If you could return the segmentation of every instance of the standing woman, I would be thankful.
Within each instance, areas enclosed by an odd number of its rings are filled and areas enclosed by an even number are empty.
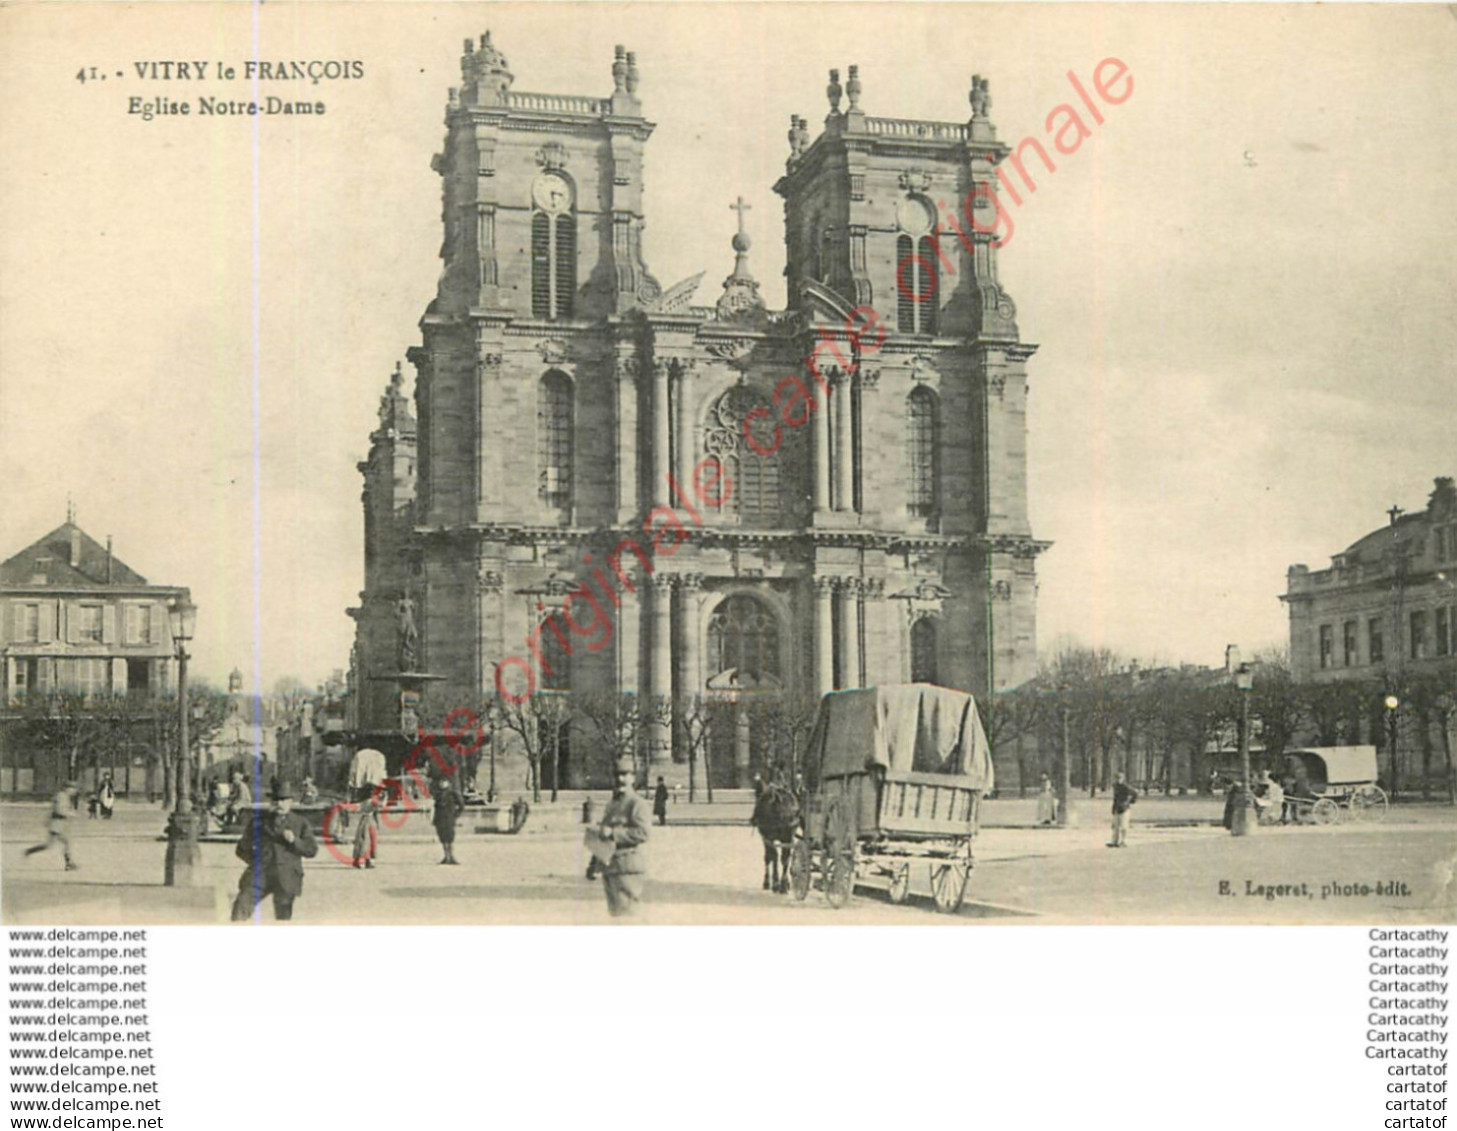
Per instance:
[[[455,837],[456,822],[464,803],[448,781],[443,779],[439,784],[434,809],[433,822],[445,854],[439,864],[446,865],[459,865],[453,854],[453,845]]]
[[[98,801],[101,817],[108,820],[112,818],[115,801],[115,792],[111,775],[107,774],[103,779],[98,791]]]

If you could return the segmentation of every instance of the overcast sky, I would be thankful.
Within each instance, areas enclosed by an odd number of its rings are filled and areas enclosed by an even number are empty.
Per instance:
[[[1436,475],[1457,474],[1451,387],[1457,347],[1457,213],[1449,180],[1457,159],[1457,19],[1444,7],[665,6],[269,5],[0,8],[0,254],[0,558],[63,522],[70,493],[81,525],[152,582],[189,585],[200,607],[197,667],[219,683],[235,664],[266,687],[285,674],[316,680],[346,665],[362,571],[361,460],[389,371],[414,342],[439,269],[439,184],[428,163],[441,146],[446,88],[458,84],[461,40],[491,28],[522,90],[607,95],[614,42],[638,52],[644,111],[659,127],[646,153],[647,259],[664,286],[706,270],[698,302],[711,302],[732,266],[733,198],[751,202],[752,266],[772,306],[783,305],[782,206],[770,187],[783,170],[789,115],[824,119],[826,69],[858,62],[869,115],[965,121],[970,73],[988,75],[999,138],[1045,137],[1044,120],[1106,56],[1127,62],[1134,91],[1015,213],[1016,233],[1001,254],[1002,281],[1018,301],[1022,337],[1042,346],[1030,365],[1030,496],[1034,534],[1057,543],[1040,561],[1040,646],[1070,637],[1150,660],[1219,662],[1226,642],[1253,650],[1285,641],[1284,572],[1293,561],[1317,566],[1383,520],[1387,506],[1422,507]],[[132,64],[163,59],[247,60],[257,32],[260,59],[363,60],[364,78],[262,91],[327,102],[322,119],[142,119],[126,113],[128,97],[250,96],[245,83],[141,82]],[[92,65],[106,81],[76,81]]]

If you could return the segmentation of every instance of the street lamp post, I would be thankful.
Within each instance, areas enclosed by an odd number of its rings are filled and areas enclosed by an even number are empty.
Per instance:
[[[1249,734],[1249,706],[1253,685],[1253,668],[1247,663],[1241,663],[1235,673],[1235,683],[1239,693],[1241,709],[1240,713],[1239,746],[1242,778],[1240,795],[1236,800],[1235,808],[1231,816],[1231,835],[1236,836],[1246,836],[1255,829],[1256,823],[1251,820],[1252,785]]]
[[[1059,690],[1059,705],[1061,729],[1061,743],[1057,795],[1058,803],[1056,823],[1058,827],[1065,828],[1071,824],[1071,816],[1069,812],[1070,796],[1070,707],[1067,701],[1069,690],[1065,684]]]
[[[1399,783],[1397,744],[1398,738],[1398,716],[1400,705],[1400,698],[1394,694],[1387,694],[1383,701],[1387,714],[1387,739],[1390,780],[1389,778],[1391,800],[1395,801]]]
[[[176,804],[168,824],[164,883],[168,886],[190,887],[194,885],[200,859],[197,818],[193,808],[190,758],[189,721],[187,694],[187,645],[194,636],[197,609],[186,596],[179,596],[169,604],[169,625],[178,661],[178,717],[179,739]]]

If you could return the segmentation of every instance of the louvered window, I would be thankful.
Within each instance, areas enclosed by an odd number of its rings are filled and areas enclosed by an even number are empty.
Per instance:
[[[538,211],[532,217],[532,308],[534,317],[546,320],[566,319],[572,316],[576,282],[576,223],[574,214],[564,214],[553,217]]]

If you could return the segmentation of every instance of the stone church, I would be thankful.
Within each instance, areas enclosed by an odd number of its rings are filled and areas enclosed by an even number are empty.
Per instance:
[[[864,110],[857,68],[830,72],[827,116],[817,138],[799,116],[791,119],[784,176],[773,186],[784,202],[788,310],[768,311],[759,293],[741,204],[732,268],[712,306],[693,303],[702,275],[664,289],[643,258],[645,152],[655,126],[645,118],[636,55],[619,47],[603,74],[606,97],[523,93],[489,34],[464,44],[461,87],[450,92],[443,149],[432,161],[442,185],[443,274],[408,359],[414,371],[414,412],[397,369],[383,397],[364,473],[366,569],[352,668],[361,729],[398,730],[401,668],[429,673],[439,702],[475,707],[494,693],[635,691],[680,713],[699,696],[731,703],[766,694],[807,700],[835,689],[924,680],[985,695],[1031,678],[1035,667],[1036,556],[1026,505],[1027,362],[1037,347],[1019,341],[1014,303],[997,281],[997,242],[987,205],[1006,146],[996,139],[985,80],[972,79],[970,119],[952,123],[873,117]],[[682,776],[680,728],[664,720],[644,743],[655,775]],[[562,784],[598,784],[606,768],[568,754]],[[747,776],[754,740],[740,733],[731,743],[726,780]]]

